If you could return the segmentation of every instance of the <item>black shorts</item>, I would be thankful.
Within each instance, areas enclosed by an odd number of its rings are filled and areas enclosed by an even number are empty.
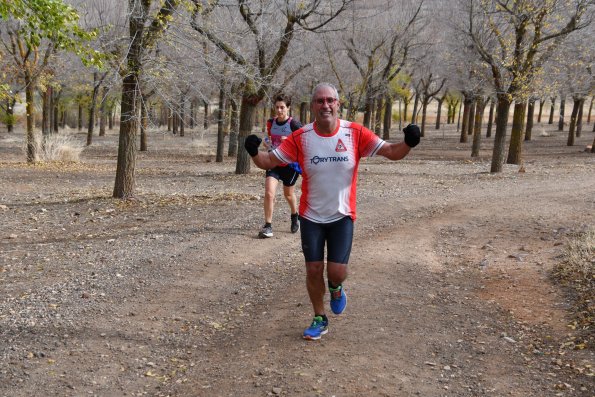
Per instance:
[[[345,217],[330,223],[316,223],[300,217],[300,224],[302,248],[306,262],[324,261],[324,248],[326,242],[327,250],[327,261],[343,264],[347,264],[349,259],[352,245],[353,233],[353,221],[351,217],[345,215]]]
[[[300,174],[290,166],[284,166],[280,167],[276,167],[272,169],[266,171],[266,177],[273,177],[278,180],[282,181],[284,186],[294,186]]]

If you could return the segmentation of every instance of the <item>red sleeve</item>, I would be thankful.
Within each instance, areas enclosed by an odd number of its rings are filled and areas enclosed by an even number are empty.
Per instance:
[[[279,159],[285,163],[290,163],[298,161],[299,135],[294,132],[286,138],[273,152]]]
[[[384,143],[385,142],[372,131],[360,125],[359,136],[359,146],[358,144],[359,152],[360,157],[368,157],[373,156]]]

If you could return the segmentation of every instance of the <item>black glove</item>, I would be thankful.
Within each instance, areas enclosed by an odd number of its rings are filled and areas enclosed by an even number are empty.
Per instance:
[[[251,157],[253,157],[257,155],[259,150],[258,149],[262,141],[262,139],[257,136],[253,134],[252,134],[248,136],[247,136],[244,143],[244,147]]]
[[[405,135],[405,139],[404,137],[405,142],[408,146],[412,148],[419,144],[421,135],[421,132],[418,126],[414,124],[410,124],[404,128],[403,131]]]

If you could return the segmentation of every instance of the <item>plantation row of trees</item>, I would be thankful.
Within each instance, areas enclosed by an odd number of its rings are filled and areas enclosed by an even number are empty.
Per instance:
[[[572,99],[568,144],[581,132],[584,107],[590,122],[593,99],[593,20],[595,5],[590,0],[434,0],[389,2],[381,0],[298,0],[224,2],[215,0],[126,0],[126,6],[115,0],[0,0],[0,63],[2,74],[0,101],[5,121],[11,129],[14,106],[24,92],[27,111],[27,161],[36,161],[35,109],[40,109],[42,137],[55,132],[69,121],[79,129],[87,126],[87,144],[91,146],[97,118],[99,122],[99,134],[112,127],[117,113],[119,130],[118,161],[113,197],[124,198],[133,196],[137,147],[147,150],[147,130],[151,123],[168,123],[170,129],[183,135],[185,126],[193,128],[201,115],[204,124],[209,121],[209,109],[216,109],[219,137],[216,161],[223,161],[225,133],[230,135],[227,155],[236,157],[236,173],[249,173],[250,161],[244,150],[237,150],[259,120],[266,115],[269,99],[281,91],[291,94],[300,119],[308,122],[308,101],[313,85],[323,81],[335,83],[340,91],[345,119],[354,119],[361,110],[364,124],[389,140],[395,102],[399,104],[399,116],[411,114],[426,135],[428,103],[435,100],[439,106],[435,129],[440,129],[441,111],[445,107],[447,123],[458,121],[457,110],[462,104],[461,143],[472,137],[472,156],[478,155],[485,110],[490,106],[486,134],[494,133],[491,172],[500,172],[505,161],[516,165],[522,161],[522,142],[529,139],[537,103],[539,120],[545,103],[550,103],[550,124],[556,100],[560,110],[559,129],[563,129],[566,98]],[[513,122],[507,149],[508,123],[511,106]]]

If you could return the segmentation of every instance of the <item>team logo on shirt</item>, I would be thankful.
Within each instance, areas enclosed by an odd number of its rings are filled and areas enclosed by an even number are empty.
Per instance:
[[[338,139],[338,141],[335,150],[337,152],[346,152],[347,150],[346,146],[344,144],[341,139]]]

